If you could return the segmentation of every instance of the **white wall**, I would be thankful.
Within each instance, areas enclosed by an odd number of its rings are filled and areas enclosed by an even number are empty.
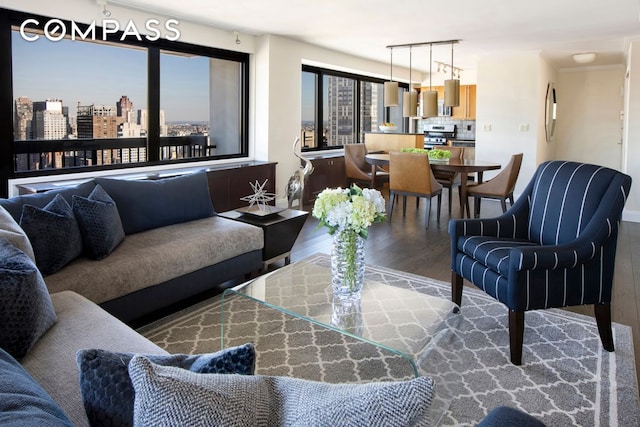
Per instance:
[[[619,170],[621,169],[622,133],[622,122],[620,114],[623,108],[624,67],[622,65],[611,67],[585,67],[561,70],[559,74],[557,95],[558,103],[557,144],[556,158],[597,164]]]
[[[640,222],[640,41],[633,41],[630,45],[627,60],[627,72],[628,76],[626,79],[628,97],[625,99],[626,127],[623,137],[623,159],[622,170],[631,176],[634,181],[632,185],[629,198],[625,207],[625,211],[623,215],[623,219]]]
[[[531,179],[539,163],[553,158],[555,142],[546,143],[544,131],[544,104],[547,82],[555,80],[555,72],[538,53],[515,53],[493,54],[480,57],[478,62],[477,85],[476,160],[498,162],[505,166],[513,154],[523,153],[523,160],[515,191],[518,195]],[[486,173],[485,178],[494,174]]]

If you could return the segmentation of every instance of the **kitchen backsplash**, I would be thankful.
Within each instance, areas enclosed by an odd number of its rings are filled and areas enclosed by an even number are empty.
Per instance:
[[[425,124],[455,124],[457,129],[456,136],[457,139],[468,140],[475,140],[476,128],[476,120],[465,120],[453,119],[450,117],[444,116],[435,117],[426,119],[417,119],[417,133],[423,133]]]

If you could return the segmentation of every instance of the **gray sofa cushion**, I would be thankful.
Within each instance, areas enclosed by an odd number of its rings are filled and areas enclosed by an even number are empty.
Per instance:
[[[35,257],[32,246],[25,232],[7,210],[0,206],[0,238],[5,238],[17,248],[25,252],[35,263]]]
[[[44,334],[21,361],[23,366],[60,406],[76,427],[89,426],[82,401],[78,379],[78,370],[76,360],[76,351],[86,348],[104,348],[116,352],[128,352],[146,354],[167,354],[166,352],[93,303],[73,292],[63,292],[50,295],[59,321]]]
[[[385,427],[417,425],[427,425],[429,408],[434,394],[434,380],[425,376],[406,381],[359,384],[331,384],[286,377],[230,375],[203,375],[176,368],[155,365],[143,356],[134,356],[129,365],[129,373],[135,388],[134,425],[147,427],[172,425],[193,426],[226,425],[267,426],[376,426]]]
[[[61,426],[74,427],[62,410],[35,380],[25,371],[23,367],[4,350],[0,349],[0,424],[4,427],[23,427],[28,426],[55,427]]]
[[[20,220],[20,225],[26,233],[32,245],[38,268],[43,275],[51,275],[82,254],[82,240],[80,230],[72,208],[62,195],[57,194],[52,201],[42,208],[26,204],[23,207],[23,211]]]
[[[209,217],[215,214],[209,191],[207,175],[204,171],[175,177],[153,180],[126,180],[103,178],[96,178],[95,182],[103,187],[108,194],[113,198],[119,210],[124,230],[127,235],[168,225]]]
[[[80,373],[80,387],[86,411],[92,427],[104,426],[109,427],[125,427],[133,425],[134,403],[134,390],[128,372],[128,364],[135,354],[113,352],[97,349],[79,350],[76,357]],[[198,355],[187,355],[183,354],[169,355],[148,355],[144,356],[154,363],[164,366],[171,366],[197,373],[212,374],[232,374],[253,375],[255,368],[255,350],[251,342],[240,346],[228,348],[218,352]]]
[[[18,222],[22,213],[23,206],[26,204],[41,208],[48,204],[58,194],[62,195],[70,205],[72,201],[72,195],[78,195],[87,197],[93,189],[96,184],[92,180],[73,186],[71,186],[39,193],[22,195],[6,199],[0,199],[0,206],[3,206],[12,216]]]
[[[112,199],[104,190],[100,185],[96,185],[94,189],[87,198],[75,195],[72,198],[72,208],[78,222],[82,237],[84,253],[91,258],[98,260],[102,259],[107,256],[124,240],[125,236],[121,221],[117,207]]]
[[[170,280],[251,251],[263,249],[263,232],[261,228],[220,217],[215,216],[198,220],[158,228],[130,235],[107,257],[98,262],[86,258],[80,257],[55,274],[45,277],[47,285],[51,293],[71,289],[97,303],[101,303],[132,292]]]
[[[18,360],[22,359],[34,344],[56,321],[56,316],[44,280],[32,260],[23,252],[16,248],[6,239],[2,238],[0,242],[0,346]]]

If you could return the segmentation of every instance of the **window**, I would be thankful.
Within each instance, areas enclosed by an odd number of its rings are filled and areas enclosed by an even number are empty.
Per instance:
[[[12,65],[1,68],[0,98],[9,109],[0,107],[0,119],[14,126],[0,131],[0,167],[2,183],[11,178],[188,161],[241,157],[248,154],[248,54],[160,39],[152,41],[145,38],[123,37],[123,33],[114,33],[103,42],[101,27],[94,28],[99,37],[90,37],[91,26],[59,20],[68,30],[76,25],[84,36],[71,38],[71,30],[55,41],[46,36],[46,24],[52,19],[8,10],[0,9],[0,63]],[[33,20],[25,30],[26,38],[19,29],[25,20]]]
[[[383,80],[308,66],[302,66],[302,109],[301,138],[304,150],[314,150],[338,148],[346,144],[364,142],[365,132],[377,132],[379,125],[386,121],[392,121],[402,126],[401,108],[386,108],[383,104]],[[404,90],[409,86],[405,85],[400,91]]]

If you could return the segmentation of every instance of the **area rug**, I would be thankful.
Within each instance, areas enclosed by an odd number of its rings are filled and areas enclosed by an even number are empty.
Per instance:
[[[431,423],[444,426],[474,426],[494,407],[504,405],[518,408],[536,417],[549,426],[640,426],[640,416],[632,340],[630,327],[618,324],[613,325],[616,352],[609,353],[602,349],[595,320],[590,317],[561,310],[532,311],[526,314],[522,367],[509,363],[509,344],[506,307],[479,291],[465,287],[460,314],[452,317],[420,365],[421,374],[432,376],[436,380],[438,399],[435,403]],[[257,348],[256,374],[282,375],[328,382],[360,382],[397,380],[411,378],[413,373],[404,359],[388,351],[254,303],[244,298],[232,298],[225,301],[225,313],[233,312],[233,321],[221,326],[220,297],[215,297],[139,329],[140,333],[171,353],[199,353],[216,351],[221,348],[223,334],[225,347],[252,341]],[[379,281],[450,300],[450,287],[448,283],[385,268],[367,265],[366,279]],[[328,255],[318,254],[305,260],[328,268],[330,263]]]

